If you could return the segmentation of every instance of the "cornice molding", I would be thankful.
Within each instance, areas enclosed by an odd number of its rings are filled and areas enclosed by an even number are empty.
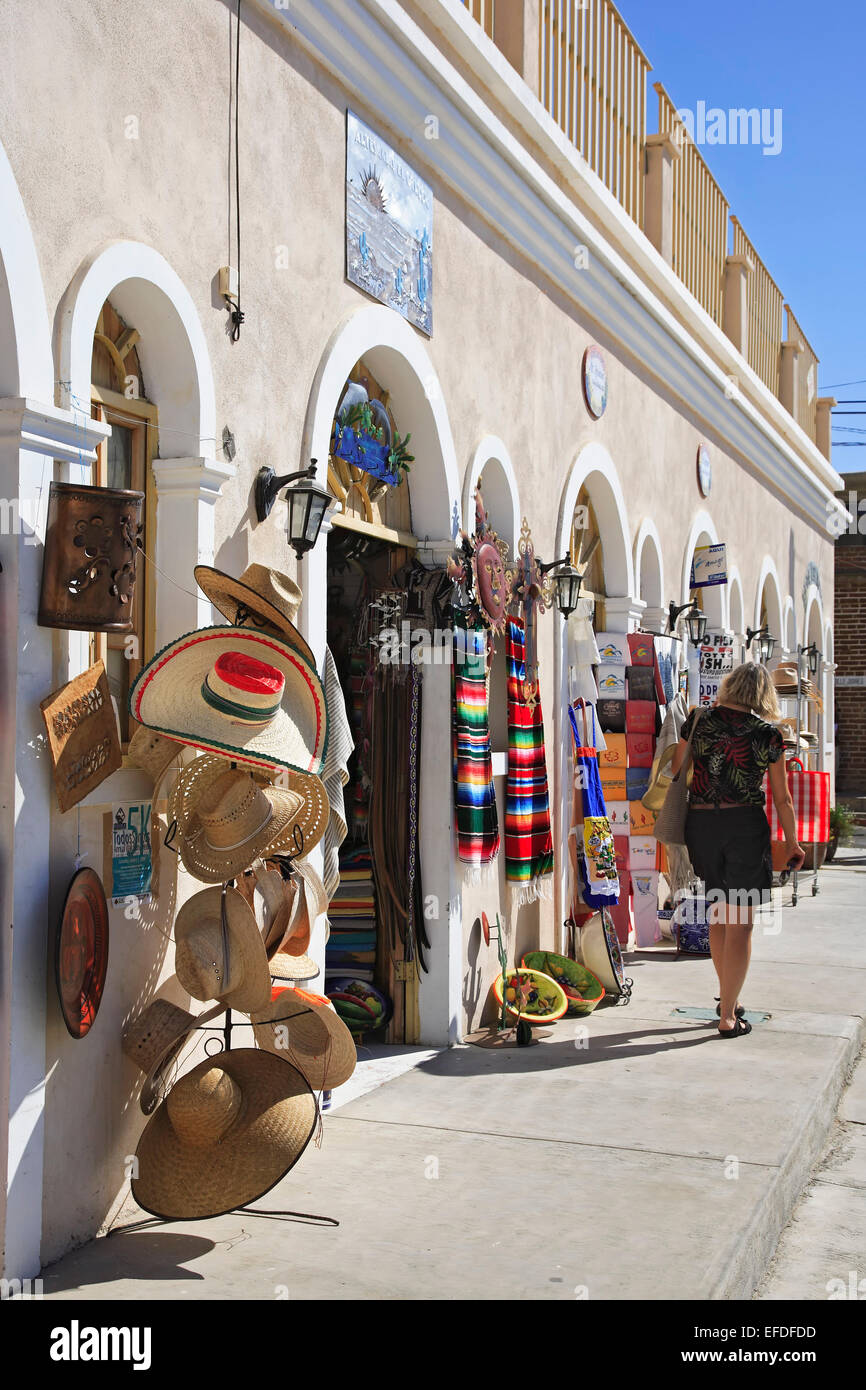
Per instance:
[[[226,461],[200,457],[192,458],[171,458],[155,459],[152,465],[158,495],[191,498],[214,504],[225,482],[236,475],[237,468]]]
[[[25,397],[0,399],[0,441],[12,444],[20,449],[67,463],[90,464],[95,460],[97,447],[111,432],[110,426],[83,414]]]
[[[350,96],[368,108],[382,126],[412,148],[412,160],[436,181],[443,182],[527,259],[666,390],[683,402],[751,474],[773,489],[812,523],[824,528],[842,480],[683,285],[562,134],[524,82],[474,23],[459,0],[426,0],[425,12],[493,95],[564,176],[560,186],[505,125],[396,0],[292,0],[289,9],[277,9],[275,0],[252,0],[334,75]],[[439,117],[439,138],[424,139],[429,115]],[[575,248],[580,243],[590,252],[585,269],[575,267]],[[581,211],[577,197],[598,222]]]

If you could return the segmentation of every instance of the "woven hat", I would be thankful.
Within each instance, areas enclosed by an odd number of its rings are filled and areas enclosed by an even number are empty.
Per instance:
[[[179,775],[172,797],[170,815],[177,821],[179,853],[185,868],[201,881],[218,884],[241,874],[255,859],[268,855],[308,853],[320,840],[328,824],[329,810],[325,787],[318,776],[286,772],[287,787],[276,786],[244,769],[230,769],[224,758],[208,755],[193,760]]]
[[[194,574],[197,583],[216,608],[235,626],[270,624],[282,634],[287,642],[303,655],[308,662],[315,666],[315,659],[309,647],[295,626],[295,622],[302,598],[302,591],[292,579],[269,567],[255,563],[248,566],[237,580],[213,567],[201,565],[195,567]]]
[[[293,866],[297,881],[297,891],[284,936],[275,953],[270,953],[270,969],[273,977],[280,980],[302,981],[314,978],[320,973],[318,965],[307,953],[311,936],[312,923],[327,909],[327,898],[321,878],[306,860],[300,858]]]
[[[169,1073],[190,1033],[222,1012],[224,1006],[219,1004],[197,1016],[163,998],[156,998],[129,1026],[122,1037],[122,1050],[146,1075],[139,1098],[140,1107],[144,1114],[150,1115],[162,1098]]]
[[[274,988],[270,1006],[251,1015],[254,1036],[259,1047],[286,1059],[299,1068],[315,1090],[332,1089],[344,1083],[353,1074],[357,1060],[356,1048],[349,1031],[326,997],[295,988]]]
[[[155,785],[158,785],[172,761],[180,756],[182,750],[176,741],[168,739],[151,729],[138,725],[128,744],[128,756],[130,761],[151,777]]]
[[[233,888],[212,887],[198,892],[181,907],[175,923],[175,968],[180,984],[192,997],[203,1001],[218,999],[225,1006],[245,1012],[265,1006],[270,998],[270,978],[265,947],[255,916],[242,895]]]
[[[220,1053],[217,1059],[205,1059],[180,1078],[145,1126],[136,1151],[138,1177],[132,1181],[132,1196],[145,1211],[168,1220],[196,1220],[220,1215],[251,1203],[271,1189],[297,1162],[315,1133],[318,1110],[311,1088],[297,1067],[263,1050],[241,1049]]]
[[[321,771],[327,746],[328,719],[323,689],[314,666],[282,638],[250,629],[224,626],[204,628],[188,633],[163,648],[138,674],[130,692],[129,705],[131,717],[171,739],[244,762],[315,774]]]

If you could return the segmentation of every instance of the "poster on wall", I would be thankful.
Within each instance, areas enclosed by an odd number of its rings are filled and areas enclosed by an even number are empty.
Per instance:
[[[40,707],[46,728],[59,809],[64,812],[75,806],[122,764],[122,757],[116,720],[111,701],[106,673],[102,660],[42,701]]]
[[[427,335],[432,335],[432,269],[433,191],[387,142],[348,110],[346,156],[346,277],[374,298],[392,308]]]
[[[724,542],[711,545],[696,547],[693,554],[691,577],[691,589],[727,584],[726,561],[726,547]]]
[[[733,633],[711,633],[707,632],[700,650],[699,683],[699,703],[703,706],[713,705],[717,701],[719,687],[725,675],[733,670]]]
[[[111,826],[111,870],[112,898],[144,897],[150,893],[152,874],[151,843],[151,824],[152,802],[113,804]]]

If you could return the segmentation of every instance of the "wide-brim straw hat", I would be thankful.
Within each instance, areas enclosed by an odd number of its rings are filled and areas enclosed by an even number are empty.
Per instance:
[[[265,1194],[286,1175],[302,1155],[317,1129],[318,1108],[312,1091],[301,1071],[289,1062],[260,1049],[238,1049],[205,1059],[179,1079],[146,1125],[136,1151],[138,1177],[131,1184],[133,1198],[145,1211],[167,1220],[196,1220],[217,1216],[245,1206]]]
[[[170,800],[169,819],[177,821],[177,844],[184,867],[198,880],[209,883],[220,883],[239,876],[254,860],[279,854],[295,856],[311,851],[323,837],[329,818],[328,796],[318,775],[282,772],[286,786],[273,786],[264,770],[242,769],[231,770],[223,757],[208,754],[194,759],[179,774]],[[256,793],[247,798],[242,794],[251,779]]]
[[[270,1006],[251,1015],[254,1036],[259,1047],[286,1059],[299,1068],[315,1090],[333,1089],[347,1081],[356,1068],[357,1054],[351,1033],[325,997],[294,988],[278,988],[273,990]]]
[[[128,1027],[122,1037],[122,1051],[146,1074],[138,1101],[143,1114],[150,1115],[162,1098],[170,1071],[191,1032],[219,1015],[225,1006],[218,1004],[197,1016],[165,999],[157,997]]]
[[[213,567],[202,565],[194,567],[195,580],[213,605],[236,627],[250,623],[255,627],[262,621],[276,627],[284,636],[286,641],[303,655],[310,664],[316,666],[314,655],[294,624],[302,598],[302,591],[291,578],[264,565],[253,563],[236,579]]]
[[[180,909],[175,922],[175,970],[181,986],[194,998],[204,1001],[219,1000],[223,1005],[247,1013],[254,1009],[265,1007],[270,998],[271,981],[264,941],[254,914],[244,897],[234,888],[211,887],[196,893]],[[225,919],[223,924],[223,903],[225,907]]]
[[[323,687],[314,666],[282,638],[251,629],[224,626],[203,628],[186,634],[163,648],[138,674],[130,692],[129,707],[132,718],[173,740],[251,764],[317,774],[321,771],[327,746],[328,722]],[[202,687],[211,687],[218,660],[239,658],[248,663],[260,663],[281,686],[276,703],[254,705],[261,695],[251,695],[248,711],[240,703],[222,697],[217,708],[213,690],[207,699]]]

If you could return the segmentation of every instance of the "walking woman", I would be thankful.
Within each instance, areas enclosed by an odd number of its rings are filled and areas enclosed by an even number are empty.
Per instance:
[[[711,955],[720,984],[719,1035],[732,1038],[751,1032],[738,1000],[749,967],[754,904],[770,900],[772,869],[769,824],[765,813],[763,782],[768,769],[771,791],[785,839],[787,864],[799,869],[806,856],[797,839],[793,804],[786,778],[782,736],[774,724],[782,717],[773,682],[764,666],[747,662],[723,678],[715,707],[693,710],[684,723],[671,770],[676,775],[687,756],[689,736],[695,728],[692,743],[693,776],[690,789],[685,839],[694,870],[714,899],[709,930]]]

